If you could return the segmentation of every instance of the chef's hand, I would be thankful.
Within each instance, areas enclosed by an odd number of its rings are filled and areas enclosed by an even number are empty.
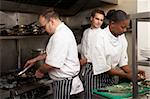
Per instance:
[[[137,77],[138,81],[143,80],[145,80],[146,79],[145,72],[146,71],[140,70],[138,72],[138,79]]]
[[[25,67],[29,67],[33,66],[36,62],[36,61],[33,57],[33,59],[28,60],[24,66]]]
[[[145,80],[145,72],[141,70],[138,71],[138,75],[137,79],[138,81]],[[126,76],[128,79],[132,80],[132,73],[127,73],[127,76]]]
[[[42,78],[44,75],[44,73],[43,73],[38,69],[35,74],[36,78]]]

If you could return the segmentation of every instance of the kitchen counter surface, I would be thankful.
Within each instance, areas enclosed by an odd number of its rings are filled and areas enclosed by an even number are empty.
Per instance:
[[[93,99],[109,99],[107,98],[111,99],[124,99],[122,98],[130,99],[130,98],[132,99],[132,90],[131,86],[127,83],[120,83],[122,84],[115,85],[100,89],[100,91],[97,90],[99,89],[94,89],[93,91],[94,93],[93,97],[96,97]],[[139,87],[139,95],[140,99],[150,99],[150,87],[140,86]],[[107,92],[103,92],[103,90],[105,91],[109,91]],[[105,96],[106,98],[104,98]]]

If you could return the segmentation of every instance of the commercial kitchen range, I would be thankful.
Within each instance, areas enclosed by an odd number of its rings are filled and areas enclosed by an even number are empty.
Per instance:
[[[17,74],[23,69],[23,64],[25,64],[26,60],[31,58],[34,57],[33,51],[37,49],[44,49],[47,41],[49,37],[48,35],[37,35],[35,36],[1,36],[0,39],[0,46],[1,44],[0,51],[3,52],[0,56],[0,80],[0,98],[3,99],[10,99],[8,98],[15,99],[36,99],[41,98],[43,99],[49,97],[52,93],[52,89],[51,84],[52,80],[48,77],[48,75],[42,79],[36,79],[34,76],[35,69],[33,68],[27,70],[27,74],[22,76],[23,75],[18,76]],[[43,89],[42,91],[40,90]],[[42,39],[42,43],[41,41]]]
[[[1,99],[45,99],[51,96],[52,92],[52,84],[51,86],[52,80],[48,77],[50,76],[46,75],[41,79],[39,79],[35,78],[33,71],[35,70],[31,69],[27,71],[25,71],[27,72],[21,75],[18,75],[19,71],[17,70],[13,70],[8,72],[1,75],[0,80],[0,95]]]

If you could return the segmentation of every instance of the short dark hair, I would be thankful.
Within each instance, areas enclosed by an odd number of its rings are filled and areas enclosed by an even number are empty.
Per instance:
[[[98,9],[94,9],[91,13],[91,17],[94,17],[96,13],[97,13],[101,14],[105,16],[105,14],[103,10],[96,8]]]
[[[59,15],[57,11],[53,8],[48,8],[50,9],[46,9],[43,13],[42,11],[41,16],[45,17],[46,20],[49,20],[51,18],[59,18]]]
[[[107,12],[106,17],[108,19],[110,19],[112,15],[116,10],[115,9],[111,9]]]
[[[109,21],[118,22],[128,19],[129,19],[129,15],[125,12],[121,10],[111,10],[107,15],[106,17]]]

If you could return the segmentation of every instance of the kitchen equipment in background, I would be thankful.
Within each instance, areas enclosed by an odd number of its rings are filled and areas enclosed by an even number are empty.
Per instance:
[[[33,58],[41,54],[42,54],[46,53],[45,49],[41,48],[36,48],[38,49],[32,49],[32,56]],[[33,69],[35,71],[42,65],[44,64],[44,60],[41,60],[37,62],[36,63]]]
[[[41,48],[36,48],[38,49],[32,49],[32,57],[35,57],[41,54],[42,54],[46,53],[45,49]]]
[[[40,26],[36,24],[38,22],[34,21],[36,22],[33,22],[29,24],[25,25],[26,24],[16,25],[11,28],[8,28],[8,30],[5,26],[4,28],[4,24],[1,24],[0,30],[0,32],[1,30],[0,35],[5,36],[6,35],[15,36],[30,35],[41,35],[46,33],[44,32],[43,31],[40,27]]]
[[[51,85],[52,81],[48,76],[49,75],[45,75],[42,79],[39,79],[35,78],[34,73],[30,72],[26,72],[26,77],[18,76],[18,72],[17,70],[15,71],[8,72],[4,74],[1,76],[0,77],[0,92],[3,92],[2,94],[0,93],[0,95],[1,99],[43,99],[43,97],[47,97],[48,95],[52,94],[52,87]]]
[[[141,57],[142,55],[145,59],[146,57],[149,62],[150,60],[150,48],[145,48],[144,50],[144,48],[140,50]]]
[[[32,29],[30,30],[34,33],[33,34],[37,35],[41,33],[43,31],[41,31],[39,26],[37,25],[32,25]]]
[[[42,30],[39,25],[35,24],[38,22],[36,21],[34,22],[33,22],[27,25],[27,31],[35,35],[38,35],[43,34]]]
[[[4,36],[8,35],[8,34],[10,30],[8,27],[7,29],[5,24],[0,24],[0,36]]]
[[[1,31],[0,29],[0,36],[7,36],[9,34],[7,30],[6,29],[2,29]]]
[[[27,25],[15,25],[17,26],[13,26],[11,30],[12,30],[10,34],[8,35],[26,35],[30,33],[28,32],[27,31]]]

